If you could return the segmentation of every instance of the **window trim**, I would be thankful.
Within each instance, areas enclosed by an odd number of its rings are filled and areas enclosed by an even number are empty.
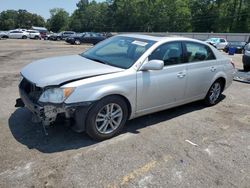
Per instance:
[[[187,41],[182,41],[183,46],[184,50],[184,55],[185,63],[189,64],[190,63],[197,63],[201,62],[214,61],[216,60],[216,57],[212,49],[207,45],[202,43],[191,41],[185,40]],[[208,50],[209,49],[212,54],[214,59],[200,61],[196,61],[190,62],[188,60],[187,52],[187,48],[186,43],[191,43],[206,46],[204,47]]]

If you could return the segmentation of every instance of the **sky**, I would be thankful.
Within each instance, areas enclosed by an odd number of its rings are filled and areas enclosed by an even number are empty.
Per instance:
[[[80,1],[78,0],[0,0],[0,12],[10,9],[15,10],[21,9],[25,9],[30,12],[33,13],[40,15],[46,19],[48,19],[50,16],[49,10],[53,8],[62,8],[66,10],[67,12],[71,14],[76,8],[76,4]],[[98,2],[105,1],[103,0],[95,0]]]

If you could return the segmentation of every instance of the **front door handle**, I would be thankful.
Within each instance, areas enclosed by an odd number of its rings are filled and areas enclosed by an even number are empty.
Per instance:
[[[184,72],[179,72],[177,75],[177,77],[182,78],[186,76],[186,73]]]
[[[211,67],[210,69],[212,72],[216,71],[216,68],[215,67]]]

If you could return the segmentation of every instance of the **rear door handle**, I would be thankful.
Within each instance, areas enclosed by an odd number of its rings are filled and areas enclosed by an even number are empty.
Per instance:
[[[212,72],[216,71],[216,68],[215,67],[211,67],[210,69]]]
[[[182,78],[186,76],[186,73],[184,72],[179,72],[177,75],[177,77]]]

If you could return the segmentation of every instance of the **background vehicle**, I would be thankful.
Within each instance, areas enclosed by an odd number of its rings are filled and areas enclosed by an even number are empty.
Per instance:
[[[47,39],[50,40],[56,41],[57,39],[58,33],[52,33],[47,35]]]
[[[56,37],[56,40],[64,40],[68,37],[72,35],[77,34],[73,31],[62,31],[64,32],[60,32]]]
[[[245,71],[249,71],[250,69],[250,43],[249,43],[245,46],[244,51],[244,53],[242,59],[243,63],[243,67]]]
[[[103,36],[100,34],[98,33],[89,32],[85,33],[73,35],[67,38],[66,39],[65,41],[71,44],[76,44],[78,45],[82,43],[90,43],[95,45],[96,44],[101,41],[105,40],[106,38],[107,37]]]
[[[29,37],[29,33],[25,31],[19,30],[12,30],[8,32],[8,37],[14,39],[27,39]]]
[[[20,95],[25,105],[42,121],[45,126],[56,120],[58,114],[64,113],[67,118],[74,118],[75,122],[74,129],[80,132],[85,130],[91,137],[100,140],[111,138],[120,132],[128,119],[132,119],[137,117],[191,102],[198,100],[203,100],[210,106],[217,104],[220,100],[221,93],[232,84],[234,69],[230,59],[226,58],[216,49],[203,42],[191,39],[178,37],[156,37],[144,35],[129,34],[131,35],[119,35],[108,39],[100,43],[81,54],[68,56],[49,58],[37,61],[23,68],[21,72],[23,78],[19,86]]]
[[[7,32],[1,31],[0,32],[0,39],[4,39],[8,38]]]
[[[220,50],[224,50],[228,43],[226,40],[227,39],[221,38],[210,38],[206,40],[206,42],[212,45],[218,49]]]
[[[236,49],[235,53],[242,53],[246,44],[246,42],[241,42],[235,41],[233,42],[228,42],[228,43],[225,48],[224,51],[227,53],[229,50],[229,48],[235,48]]]
[[[47,36],[48,30],[44,27],[31,26],[33,27],[31,29],[39,32],[42,39],[43,39],[47,40]]]
[[[31,39],[41,39],[41,35],[39,31],[33,30],[28,30],[25,32],[29,33],[28,37]]]

